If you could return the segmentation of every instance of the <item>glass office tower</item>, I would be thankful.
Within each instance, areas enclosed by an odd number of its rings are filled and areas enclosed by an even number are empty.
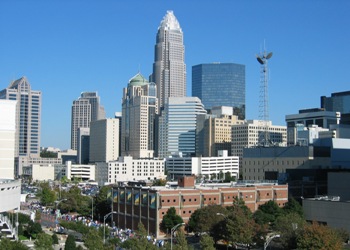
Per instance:
[[[212,107],[219,106],[228,106],[233,107],[233,114],[238,116],[241,120],[245,119],[245,65],[230,63],[212,63],[210,64],[200,64],[192,67],[192,96],[200,98],[206,110],[212,109]]]
[[[321,96],[321,108],[325,109],[327,111],[341,112],[341,119],[340,123],[342,124],[346,124],[350,125],[350,91],[347,91],[343,92],[331,93],[331,97]]]

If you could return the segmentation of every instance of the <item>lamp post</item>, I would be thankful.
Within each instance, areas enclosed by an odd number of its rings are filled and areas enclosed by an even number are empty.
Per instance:
[[[180,223],[176,225],[171,229],[171,250],[172,250],[172,236],[175,230],[179,227],[183,225],[185,225],[185,223]]]
[[[264,244],[264,250],[266,250],[270,242],[275,238],[279,238],[281,236],[278,234],[273,234],[269,236],[268,236]]]
[[[113,211],[109,213],[104,216],[104,236],[103,241],[105,245],[105,223],[106,225],[105,221],[108,216],[114,213],[114,214],[118,214],[117,213],[116,211]]]

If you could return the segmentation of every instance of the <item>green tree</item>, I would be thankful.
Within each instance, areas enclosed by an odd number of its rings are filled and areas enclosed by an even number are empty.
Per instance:
[[[57,153],[56,153],[49,151],[45,150],[41,152],[40,153],[40,157],[43,158],[57,158]]]
[[[155,181],[154,179],[152,186],[165,186],[167,182],[167,180],[165,179],[156,179]]]
[[[190,230],[196,232],[210,232],[213,226],[217,223],[223,219],[217,214],[223,214],[223,215],[227,213],[227,211],[224,207],[219,205],[214,204],[196,210],[192,213],[190,218],[188,224]]]
[[[278,217],[275,224],[274,229],[275,231],[280,233],[280,239],[279,239],[284,249],[295,249],[297,248],[296,241],[297,238],[305,224],[305,220],[297,213],[288,213],[283,216]]]
[[[235,177],[231,175],[231,172],[226,172],[225,175],[224,182],[228,183],[227,182],[235,181],[237,179]]]
[[[6,238],[2,238],[0,241],[0,249],[9,250],[28,250],[29,248],[25,245],[20,242],[16,241],[11,241],[10,239]]]
[[[50,187],[48,183],[43,183],[40,185],[41,189],[38,195],[40,197],[40,201],[44,206],[51,205],[53,204],[56,199],[56,194]]]
[[[275,222],[278,217],[282,215],[282,210],[275,201],[270,200],[270,201],[267,202],[259,206],[257,211],[256,211],[254,215],[255,221],[259,224],[269,224],[274,225]]]
[[[104,248],[103,240],[98,231],[94,229],[90,229],[88,233],[83,239],[84,239],[84,243],[86,247],[90,250],[103,250]]]
[[[35,238],[36,238],[36,236],[42,232],[42,228],[40,223],[31,221],[28,224],[27,228],[26,232],[27,230],[27,235],[32,237]]]
[[[99,192],[94,201],[95,209],[94,208],[95,213],[100,219],[100,221],[103,220],[103,216],[111,212],[111,207],[112,203],[111,196],[111,191],[112,187],[110,186],[103,186],[99,191]]]
[[[215,250],[214,243],[215,245],[215,243],[212,237],[206,234],[202,236],[201,235],[200,243],[201,249],[206,250]]]
[[[339,236],[336,231],[332,229],[327,226],[321,225],[315,222],[311,224],[306,224],[297,238],[297,245],[298,249],[305,250],[313,249],[330,250],[339,250],[343,249],[342,239]]]
[[[172,249],[179,250],[188,250],[189,248],[185,235],[183,231],[184,230],[178,229],[180,230],[177,230],[175,238],[176,238],[176,244],[174,244],[174,248]]]
[[[55,244],[59,244],[59,241],[56,233],[55,232],[52,236],[52,243]]]
[[[64,250],[76,250],[76,248],[75,237],[71,234],[69,234],[66,240],[65,245],[65,246]]]
[[[183,219],[178,215],[176,214],[176,210],[174,207],[170,207],[167,212],[164,216],[162,221],[160,225],[160,229],[165,233],[170,233],[171,229],[176,225],[182,223],[183,223]]]
[[[282,209],[284,213],[296,213],[298,214],[302,217],[304,217],[303,209],[300,203],[297,201],[292,197],[291,199],[290,197],[288,201]]]
[[[36,239],[34,243],[35,247],[35,249],[42,250],[53,250],[52,243],[52,238],[51,236],[43,232],[38,234]]]

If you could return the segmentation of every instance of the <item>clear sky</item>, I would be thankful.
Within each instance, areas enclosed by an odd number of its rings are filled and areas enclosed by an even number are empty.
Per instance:
[[[200,63],[223,62],[246,64],[246,119],[259,119],[259,65],[254,56],[260,52],[265,40],[267,51],[273,51],[273,56],[269,62],[270,73],[269,92],[270,118],[275,125],[285,125],[285,115],[298,113],[299,109],[320,107],[320,96],[330,96],[332,92],[350,91],[349,77],[350,67],[350,0],[331,1],[319,0],[268,1],[240,0],[147,0],[105,0],[101,1],[83,0],[0,0],[0,89],[6,88],[10,82],[23,76],[27,77],[33,90],[41,90],[43,99],[42,114],[41,145],[66,149],[70,147],[70,135],[71,107],[73,100],[77,99],[82,91],[97,91],[108,117],[113,117],[115,111],[121,111],[122,89],[127,86],[128,80],[140,71],[147,78],[152,71],[152,67],[157,29],[167,10],[173,10],[184,32],[185,54],[185,62],[187,66],[187,94],[191,96],[191,74],[192,66]]]

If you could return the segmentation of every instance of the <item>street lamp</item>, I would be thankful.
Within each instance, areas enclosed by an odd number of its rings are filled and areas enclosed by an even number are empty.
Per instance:
[[[104,216],[104,238],[103,239],[104,241],[103,241],[105,245],[105,224],[106,224],[105,221],[108,216],[114,213],[114,214],[118,214],[117,213],[116,211],[113,211],[109,213]]]
[[[269,236],[268,236],[265,243],[264,244],[264,250],[266,250],[270,242],[275,238],[279,238],[281,236],[278,234],[273,234]]]
[[[172,250],[172,236],[175,230],[179,227],[183,225],[185,225],[185,223],[180,223],[176,225],[171,229],[171,250]]]

